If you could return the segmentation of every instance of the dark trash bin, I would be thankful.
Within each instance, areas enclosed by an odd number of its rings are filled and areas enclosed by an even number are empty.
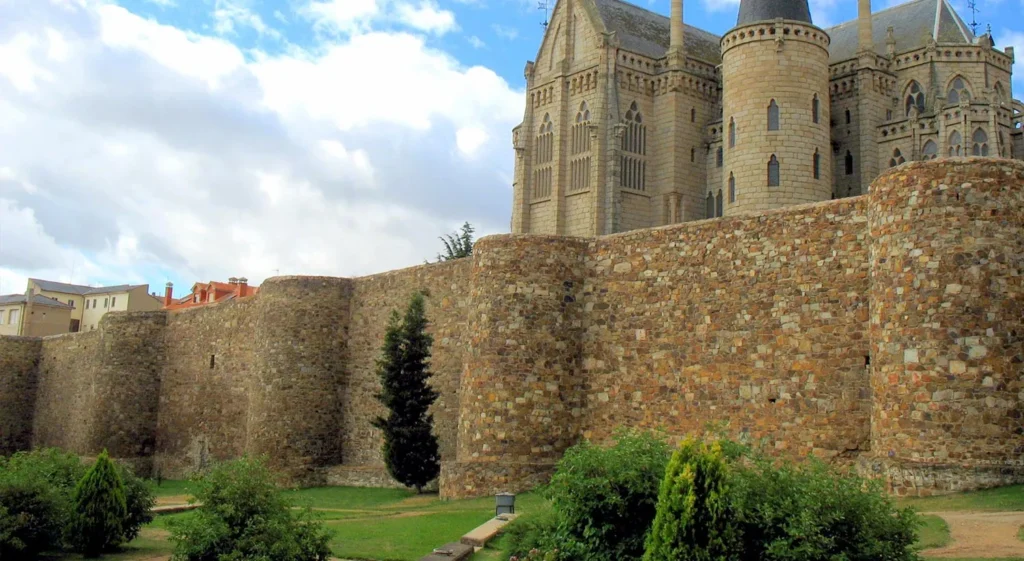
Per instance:
[[[500,493],[495,496],[496,500],[496,516],[499,516],[503,514],[515,514],[515,495],[510,493]]]

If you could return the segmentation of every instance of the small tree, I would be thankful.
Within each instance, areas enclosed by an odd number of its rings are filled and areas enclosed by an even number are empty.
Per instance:
[[[465,222],[460,231],[449,234],[439,238],[445,246],[445,250],[444,254],[438,254],[438,261],[447,261],[471,256],[473,249],[473,237],[474,229],[469,222]]]
[[[648,536],[644,561],[673,561],[679,559],[698,561],[726,561],[738,558],[738,534],[730,502],[727,481],[727,465],[720,445],[716,443],[710,446],[687,439],[674,454],[668,466],[661,486],[656,514],[651,532]]]
[[[427,383],[430,377],[429,362],[432,337],[426,333],[428,322],[425,315],[424,295],[416,292],[412,298],[402,320],[396,311],[392,312],[385,334],[385,340],[377,367],[382,389],[375,397],[388,409],[387,417],[377,417],[372,424],[383,431],[383,455],[389,472],[396,480],[421,492],[424,486],[438,476],[440,469],[438,442],[432,431],[433,417],[427,412],[439,395]]]
[[[88,557],[94,557],[119,545],[124,535],[123,525],[128,515],[127,510],[124,486],[117,469],[104,449],[94,464],[76,486],[73,497],[74,503],[74,531],[72,538],[76,549]]]

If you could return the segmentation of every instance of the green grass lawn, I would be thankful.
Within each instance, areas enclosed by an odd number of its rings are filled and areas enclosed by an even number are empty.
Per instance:
[[[189,494],[188,488],[191,482],[184,480],[162,480],[158,486],[154,481],[150,481],[150,486],[156,497],[180,496]]]
[[[914,498],[903,498],[898,500],[899,506],[911,506],[921,512],[966,511],[1024,511],[1024,484],[938,497]]]
[[[948,545],[951,540],[949,527],[945,520],[937,516],[931,515],[924,515],[922,518],[923,524],[918,531],[918,544],[922,549],[926,549],[942,547]]]

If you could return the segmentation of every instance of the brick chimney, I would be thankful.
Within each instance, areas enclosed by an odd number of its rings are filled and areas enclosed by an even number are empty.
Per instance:
[[[239,297],[243,297],[247,296],[248,292],[247,278],[242,277],[237,279],[237,294]]]
[[[168,307],[173,301],[173,282],[167,282],[165,288],[164,303],[164,307]]]

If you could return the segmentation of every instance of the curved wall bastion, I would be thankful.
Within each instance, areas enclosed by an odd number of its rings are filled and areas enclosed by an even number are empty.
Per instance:
[[[1024,482],[1024,162],[986,159],[947,159],[901,165],[881,176],[863,196],[586,239],[524,235],[494,235],[478,241],[471,259],[427,265],[360,278],[280,277],[267,280],[257,296],[183,311],[107,314],[96,331],[37,339],[0,337],[0,453],[54,445],[88,457],[103,449],[145,471],[178,478],[213,462],[250,453],[268,453],[273,466],[298,484],[390,485],[380,457],[380,435],[369,423],[379,412],[375,366],[389,312],[405,305],[411,292],[425,289],[434,342],[432,384],[441,394],[433,409],[442,457],[441,494],[450,498],[526,489],[544,481],[565,449],[581,439],[606,441],[618,427],[661,429],[674,437],[723,430],[738,439],[791,458],[813,454],[886,480],[894,493],[923,495]]]

